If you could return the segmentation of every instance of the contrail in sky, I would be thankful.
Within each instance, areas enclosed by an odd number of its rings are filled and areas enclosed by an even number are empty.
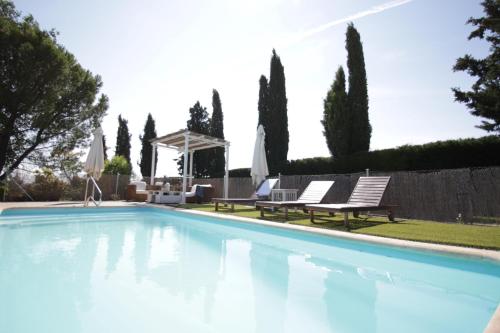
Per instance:
[[[264,53],[267,60],[267,51],[272,48],[276,48],[279,50],[285,49],[295,44],[299,43],[305,39],[320,33],[332,27],[359,19],[365,17],[377,14],[386,10],[401,6],[414,1],[415,0],[392,0],[348,16],[343,18],[338,19],[296,34],[294,34],[280,41],[275,41],[265,46],[262,45],[256,49],[253,49],[253,54],[246,54],[246,57],[241,58],[229,66],[238,67],[243,65],[247,67],[249,63],[253,63],[258,59],[262,59]],[[224,67],[229,65],[225,62]]]
[[[368,9],[348,16],[344,18],[339,19],[332,21],[298,34],[292,37],[285,42],[283,46],[289,46],[293,44],[297,43],[309,37],[322,32],[332,27],[348,22],[385,11],[389,9],[401,6],[408,3],[412,2],[414,0],[394,0],[382,4],[374,6]]]

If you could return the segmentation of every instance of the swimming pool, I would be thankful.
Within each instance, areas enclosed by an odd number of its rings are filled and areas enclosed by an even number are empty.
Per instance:
[[[4,211],[0,216],[0,332],[311,332],[482,332],[500,302],[500,266],[498,262],[403,249],[323,236],[309,233],[249,224],[152,208],[74,208],[70,209],[42,209]]]

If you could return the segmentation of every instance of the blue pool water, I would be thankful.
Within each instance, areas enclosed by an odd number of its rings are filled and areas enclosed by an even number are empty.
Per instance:
[[[148,208],[7,210],[0,217],[0,332],[268,332],[482,332],[500,301],[500,265],[495,262],[407,250],[333,238],[301,232]]]

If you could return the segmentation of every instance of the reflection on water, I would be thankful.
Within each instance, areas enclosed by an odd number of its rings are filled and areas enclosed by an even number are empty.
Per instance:
[[[0,322],[2,332],[139,332],[325,332],[437,332],[444,331],[463,332],[482,331],[500,299],[500,271],[498,265],[483,263],[479,266],[465,262],[444,263],[445,258],[419,256],[417,262],[396,251],[388,255],[375,254],[363,247],[353,250],[353,244],[340,241],[333,246],[324,241],[311,242],[305,237],[283,237],[282,232],[274,230],[263,233],[254,227],[236,228],[227,224],[193,220],[178,214],[162,214],[132,210],[121,210],[113,214],[93,214],[61,216],[29,216],[28,221],[40,220],[44,227],[33,224],[0,226]]]
[[[256,332],[284,332],[286,315],[286,305],[288,292],[289,270],[289,266],[288,259],[290,252],[271,246],[265,244],[253,243],[249,252],[251,264],[251,271],[249,272],[252,277],[252,283],[254,302],[255,320]]]

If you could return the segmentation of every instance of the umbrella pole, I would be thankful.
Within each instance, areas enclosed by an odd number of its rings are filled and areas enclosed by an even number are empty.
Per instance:
[[[86,206],[87,202],[88,185],[88,183],[89,179],[87,175],[87,179],[85,187],[84,203],[84,206]]]

